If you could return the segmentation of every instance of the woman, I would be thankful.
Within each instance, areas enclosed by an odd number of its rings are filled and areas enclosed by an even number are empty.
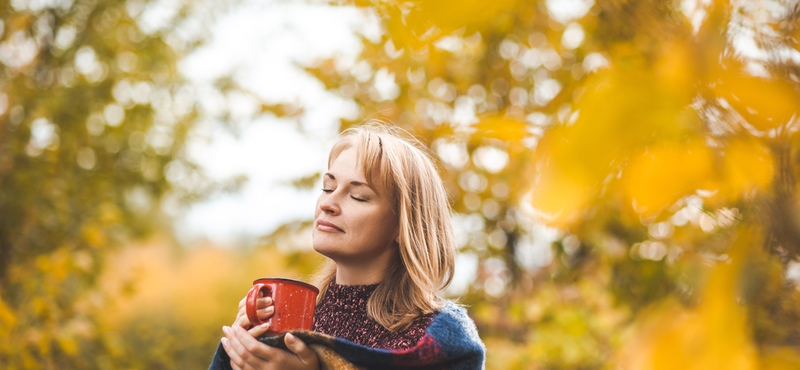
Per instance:
[[[318,277],[319,294],[313,330],[323,336],[302,332],[285,334],[282,343],[271,343],[285,349],[269,346],[255,339],[267,330],[266,324],[252,328],[245,312],[243,299],[234,326],[223,328],[224,337],[211,368],[228,357],[232,369],[314,369],[331,364],[297,336],[333,347],[334,352],[344,353],[344,360],[369,368],[401,362],[406,367],[439,365],[443,368],[483,368],[485,350],[472,323],[461,308],[442,299],[439,292],[449,284],[454,272],[455,247],[450,222],[450,210],[445,189],[433,163],[420,143],[399,129],[374,124],[347,129],[330,152],[327,172],[323,175],[322,190],[316,205],[313,227],[313,248],[331,260]],[[269,297],[258,299],[258,316],[264,320],[274,312]]]

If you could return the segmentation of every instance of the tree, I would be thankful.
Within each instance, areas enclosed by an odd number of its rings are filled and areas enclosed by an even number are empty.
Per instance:
[[[479,256],[479,271],[466,298],[490,349],[490,367],[599,368],[615,361],[641,368],[702,366],[722,360],[747,368],[797,364],[800,333],[793,324],[800,313],[799,281],[787,280],[787,269],[798,264],[797,186],[798,156],[797,118],[800,99],[797,56],[800,7],[792,1],[740,2],[699,2],[623,1],[571,2],[572,8],[555,1],[417,1],[404,2],[366,1],[345,2],[378,14],[385,32],[377,42],[364,39],[364,52],[353,64],[331,58],[307,69],[330,89],[360,106],[360,115],[342,127],[376,116],[393,122],[417,134],[441,159],[458,223],[470,231],[462,233],[462,252]],[[537,247],[537,241],[547,240],[541,224],[556,228],[558,236],[550,249]],[[703,348],[697,362],[683,350],[710,341],[720,345]],[[649,340],[625,342],[622,333],[630,329]],[[491,348],[512,354],[492,358]]]
[[[104,332],[99,316],[110,304],[110,297],[99,293],[97,279],[105,265],[106,255],[122,242],[148,234],[167,221],[159,209],[165,194],[191,197],[213,187],[183,154],[186,138],[198,116],[192,91],[176,72],[176,61],[203,35],[187,32],[186,15],[192,13],[191,3],[174,3],[172,22],[161,25],[145,22],[153,8],[143,1],[95,1],[36,2],[14,1],[0,3],[0,132],[0,299],[0,366],[7,369],[111,367],[126,350],[117,348]]]

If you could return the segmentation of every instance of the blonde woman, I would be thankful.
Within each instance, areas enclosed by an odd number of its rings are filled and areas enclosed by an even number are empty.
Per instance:
[[[268,328],[261,326],[251,328],[242,303],[234,325],[223,328],[225,335],[210,368],[257,369],[299,369],[338,368],[333,361],[363,368],[397,369],[425,368],[479,369],[484,367],[484,347],[472,322],[462,308],[441,298],[440,292],[452,279],[456,253],[450,220],[450,208],[442,181],[432,161],[421,144],[400,129],[373,123],[345,130],[330,152],[327,172],[323,175],[322,190],[316,205],[313,227],[313,248],[331,261],[320,273],[317,284],[320,290],[313,326],[313,332],[291,332],[280,338],[259,338]],[[258,300],[258,315],[264,320],[274,312],[269,297]]]

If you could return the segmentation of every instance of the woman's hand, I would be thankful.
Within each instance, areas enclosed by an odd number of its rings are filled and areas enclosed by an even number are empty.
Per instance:
[[[319,365],[316,353],[301,340],[290,334],[285,334],[284,341],[289,351],[269,346],[256,340],[256,337],[266,331],[266,324],[255,327],[248,332],[243,328],[238,326],[230,327],[223,327],[226,336],[221,339],[222,346],[230,358],[230,365],[235,370],[269,370],[274,369],[319,370]]]
[[[274,313],[274,309],[272,299],[269,297],[263,297],[259,292],[259,296],[256,300],[257,315],[261,321],[265,321],[271,317]],[[239,308],[233,327],[240,327],[252,331],[256,329],[255,327],[251,328],[254,325],[249,320],[246,313],[246,301],[247,297],[245,296],[239,303],[238,308]],[[266,331],[265,329],[258,334],[253,334],[254,338]],[[266,323],[261,325],[267,325]]]

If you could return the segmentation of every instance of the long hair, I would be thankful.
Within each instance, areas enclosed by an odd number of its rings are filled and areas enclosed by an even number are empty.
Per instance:
[[[401,129],[373,122],[350,128],[343,132],[339,140],[332,148],[329,155],[328,166],[347,148],[356,148],[357,159],[368,182],[372,180],[373,170],[379,169],[378,177],[391,198],[393,210],[399,218],[399,262],[391,267],[384,279],[376,288],[367,304],[368,315],[378,323],[390,331],[402,330],[419,317],[439,310],[445,304],[439,292],[450,284],[453,277],[456,252],[450,217],[450,208],[443,182],[426,148],[417,140]],[[330,262],[317,273],[317,284],[320,289],[317,303],[321,302],[336,274],[336,265]]]

